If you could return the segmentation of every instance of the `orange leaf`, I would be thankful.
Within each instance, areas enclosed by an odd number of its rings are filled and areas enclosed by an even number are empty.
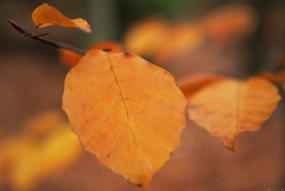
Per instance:
[[[169,27],[167,23],[163,20],[157,19],[147,19],[133,26],[128,32],[126,36],[125,43],[127,50],[141,55],[153,56],[159,53],[162,44],[169,42]]]
[[[151,64],[137,56],[121,52],[111,53],[95,50],[89,52],[82,58],[80,62],[69,71],[66,78],[63,99],[63,108],[66,112],[71,123],[73,129],[79,136],[83,146],[88,151],[96,155],[99,161],[131,182],[140,185],[147,186],[154,175],[170,157],[170,153],[179,145],[181,133],[185,125],[185,98],[175,83],[175,79],[165,70],[157,66]]]
[[[187,77],[179,81],[178,80],[178,85],[183,93],[188,100],[191,97],[200,90],[206,86],[219,80],[221,80],[225,78],[223,77],[210,74],[198,74],[188,77]]]
[[[73,66],[77,64],[82,57],[83,55],[80,54],[76,52],[69,50],[63,49],[59,49],[60,53],[60,59],[61,63],[68,65],[69,65]],[[110,52],[118,52],[122,51],[122,48],[119,43],[114,42],[110,42],[106,41],[107,42],[103,42],[97,43],[90,48],[89,50],[97,49],[102,50],[104,50]]]
[[[202,26],[212,39],[223,42],[224,41],[239,37],[247,34],[251,32],[255,29],[257,21],[256,15],[255,15],[253,10],[248,7],[244,6],[239,6],[228,6],[221,8],[210,14],[202,20],[201,26]]]
[[[275,73],[265,72],[267,73],[263,73],[261,76],[271,81],[281,83],[285,83],[285,74],[283,73]]]
[[[155,55],[158,60],[162,62],[163,62],[177,55],[182,55],[186,53],[189,54],[190,51],[192,51],[200,46],[205,41],[205,37],[203,31],[198,27],[193,24],[180,23],[172,27],[171,26],[171,31],[169,32],[168,39],[162,42],[164,44],[160,44],[159,51],[157,51],[156,55]]]
[[[241,81],[232,79],[227,79],[218,81],[206,87],[189,99],[189,106],[188,111],[190,118],[200,126],[204,128],[213,136],[221,139],[225,146],[231,150],[234,150],[234,143],[237,136],[243,132],[248,131],[257,131],[261,126],[270,116],[277,106],[280,97],[278,93],[278,90],[275,86],[265,79],[256,77],[257,78],[251,78],[245,81]]]
[[[69,50],[63,49],[59,49],[60,55],[60,62],[66,65],[68,65],[73,66],[77,64],[82,57],[82,55],[76,52]]]
[[[89,25],[87,21],[81,18],[71,19],[62,14],[62,13],[55,8],[45,3],[36,8],[33,12],[32,15],[32,19],[34,23],[38,28],[42,28],[47,27],[53,25],[58,25],[63,27],[78,28],[85,32],[90,33],[91,31],[90,25]]]

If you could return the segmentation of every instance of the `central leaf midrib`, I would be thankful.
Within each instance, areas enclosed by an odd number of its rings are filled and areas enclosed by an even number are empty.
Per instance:
[[[236,111],[236,115],[234,123],[233,136],[237,136],[235,135],[238,127],[239,127],[240,123],[240,111],[241,107],[240,109],[241,96],[243,92],[244,86],[245,85],[240,82],[238,82],[237,86],[236,101],[235,109]]]
[[[122,101],[126,115],[126,117],[130,126],[131,130],[131,133],[134,141],[136,144],[136,137],[133,125],[131,121],[130,116],[128,111],[127,106],[122,90],[120,86],[119,81],[114,68],[110,58],[108,54],[109,53],[105,53],[105,54],[107,58],[107,62],[109,63],[110,67],[112,73],[117,87],[119,91],[120,97]]]

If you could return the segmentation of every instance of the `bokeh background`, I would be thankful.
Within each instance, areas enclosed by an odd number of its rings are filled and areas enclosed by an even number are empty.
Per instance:
[[[143,23],[145,19],[160,18],[175,26],[181,23],[185,24],[198,25],[213,14],[221,12],[229,7],[246,6],[253,18],[249,31],[246,26],[243,34],[235,34],[224,37],[212,35],[207,31],[198,45],[192,46],[165,59],[157,59],[154,55],[141,55],[151,61],[167,69],[179,80],[185,77],[202,72],[208,72],[239,77],[244,77],[256,74],[261,71],[275,70],[285,62],[285,1],[248,0],[240,1],[217,0],[88,0],[54,0],[46,2],[56,7],[68,16],[85,18],[91,23],[93,31],[90,35],[77,30],[55,27],[42,30],[49,32],[48,38],[69,43],[84,50],[97,42],[106,41],[115,41],[124,44],[130,29],[137,23]],[[161,191],[216,190],[237,191],[241,190],[280,191],[285,189],[284,168],[285,157],[284,110],[284,104],[282,101],[271,119],[256,133],[245,133],[240,136],[236,144],[236,154],[226,150],[220,141],[208,135],[206,131],[189,121],[182,137],[181,145],[174,153],[172,158],[155,176],[150,186],[150,190]],[[3,150],[14,150],[6,143],[10,141],[21,144],[20,137],[28,137],[25,126],[28,121],[45,112],[52,110],[60,109],[64,78],[69,69],[60,63],[58,50],[46,46],[26,38],[19,34],[7,23],[6,18],[13,19],[31,31],[36,31],[31,19],[31,13],[35,7],[44,2],[36,0],[0,0],[0,7],[0,107],[0,164]],[[142,189],[125,181],[122,177],[113,173],[98,162],[95,157],[82,151],[79,157],[70,164],[61,165],[50,172],[39,174],[40,178],[33,183],[27,190],[89,191],[94,190],[103,191],[124,190],[133,191]],[[12,162],[6,161],[4,170],[0,174],[0,190],[25,190],[11,179],[10,168],[14,168]],[[37,138],[36,144],[40,145],[56,130],[52,128]],[[52,160],[42,160],[38,166],[44,166],[58,156],[52,154],[47,156]],[[59,154],[69,148],[68,144],[57,148],[62,148]],[[28,164],[33,166],[33,161],[28,160]],[[16,154],[16,158],[21,158],[22,154]],[[243,30],[240,26],[233,31]],[[170,44],[174,42],[170,40],[164,43]]]

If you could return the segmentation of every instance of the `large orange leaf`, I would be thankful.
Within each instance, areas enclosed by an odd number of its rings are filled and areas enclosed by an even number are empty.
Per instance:
[[[121,52],[113,53],[109,53],[98,50],[94,50],[89,52],[82,58],[80,62],[69,71],[66,78],[63,99],[63,108],[66,112],[71,123],[73,130],[78,134],[83,145],[86,150],[96,155],[99,161],[131,182],[140,185],[147,186],[155,172],[157,172],[169,158],[172,151],[179,145],[181,133],[185,125],[185,98],[175,83],[175,79],[165,70],[149,63],[136,55]]]
[[[257,131],[261,126],[265,120],[267,120],[275,109],[280,98],[278,90],[275,86],[265,79],[255,77],[257,78],[251,78],[245,81],[241,81],[232,79],[227,79],[218,81],[204,88],[190,98],[189,103],[188,111],[190,118],[196,122],[200,126],[204,128],[213,136],[221,139],[225,146],[234,151],[234,143],[237,136],[243,132],[248,131]]]
[[[37,27],[42,28],[53,25],[58,25],[64,27],[78,28],[85,32],[91,33],[91,29],[90,26],[87,21],[81,18],[70,19],[64,15],[59,11],[55,8],[45,3],[36,8],[33,12],[32,15],[32,19],[34,23]]]

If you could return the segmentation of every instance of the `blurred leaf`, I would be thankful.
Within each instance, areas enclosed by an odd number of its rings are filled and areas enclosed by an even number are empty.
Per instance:
[[[128,51],[129,51],[142,55],[148,55],[152,56],[158,54],[163,45],[169,40],[169,30],[170,30],[168,25],[165,21],[158,18],[149,18],[138,23],[131,28],[130,29],[127,33],[125,39],[125,45]]]
[[[71,132],[70,128],[65,119],[62,113],[56,110],[43,113],[30,120],[25,126],[25,131],[13,137],[9,137],[1,141],[0,148],[0,180],[3,180],[13,184],[12,187],[18,190],[30,190],[41,180],[52,174],[69,166],[75,161],[77,160],[80,155],[81,146],[75,134]]]
[[[285,81],[285,73],[276,73],[266,72],[261,75],[261,76],[271,81],[279,83],[283,83],[284,85]]]
[[[250,34],[256,28],[257,20],[256,16],[253,10],[246,6],[228,6],[215,10],[211,13],[195,21],[191,21],[181,23],[177,22],[173,24],[162,19],[152,18],[146,19],[139,22],[130,28],[126,34],[125,41],[125,45],[129,51],[145,56],[150,56],[160,63],[164,63],[171,59],[182,55],[189,54],[198,48],[207,43],[209,38],[212,42],[223,43],[238,39],[243,36]]]
[[[254,31],[256,29],[257,21],[257,16],[253,10],[247,6],[237,5],[232,5],[230,6],[226,6],[215,10],[211,13],[203,18],[201,21],[201,26],[209,36],[212,40],[223,43],[233,39],[236,39],[242,36],[247,35]]]
[[[80,144],[75,134],[69,130],[69,125],[65,124],[64,128],[51,134],[44,140],[39,144],[32,147],[33,148],[25,151],[22,155],[18,155],[18,160],[16,160],[12,167],[11,172],[11,181],[16,190],[29,190],[37,183],[41,180],[51,175],[51,174],[61,170],[72,164],[79,159],[81,149]]]
[[[255,131],[259,130],[263,122],[268,119],[276,108],[280,98],[278,90],[275,86],[265,79],[255,77],[257,78],[251,78],[245,81],[241,81],[232,79],[226,79],[217,81],[204,88],[189,99],[189,105],[188,109],[189,117],[199,125],[204,128],[213,136],[221,139],[226,147],[234,151],[234,143],[238,135],[246,131]]]
[[[183,79],[179,81],[178,80],[178,85],[181,90],[184,94],[187,99],[188,99],[194,95],[198,92],[203,88],[217,81],[225,79],[224,77],[219,76],[211,74],[203,73],[200,74],[192,75]]]
[[[69,66],[73,66],[77,64],[80,60],[82,57],[82,55],[76,52],[70,50],[64,49],[59,49],[60,58],[60,62],[65,65]]]
[[[35,138],[43,136],[45,136],[51,132],[59,129],[59,125],[63,124],[66,120],[61,111],[57,110],[51,110],[46,112],[38,114],[27,122],[26,122],[24,126],[25,132],[27,135]]]

